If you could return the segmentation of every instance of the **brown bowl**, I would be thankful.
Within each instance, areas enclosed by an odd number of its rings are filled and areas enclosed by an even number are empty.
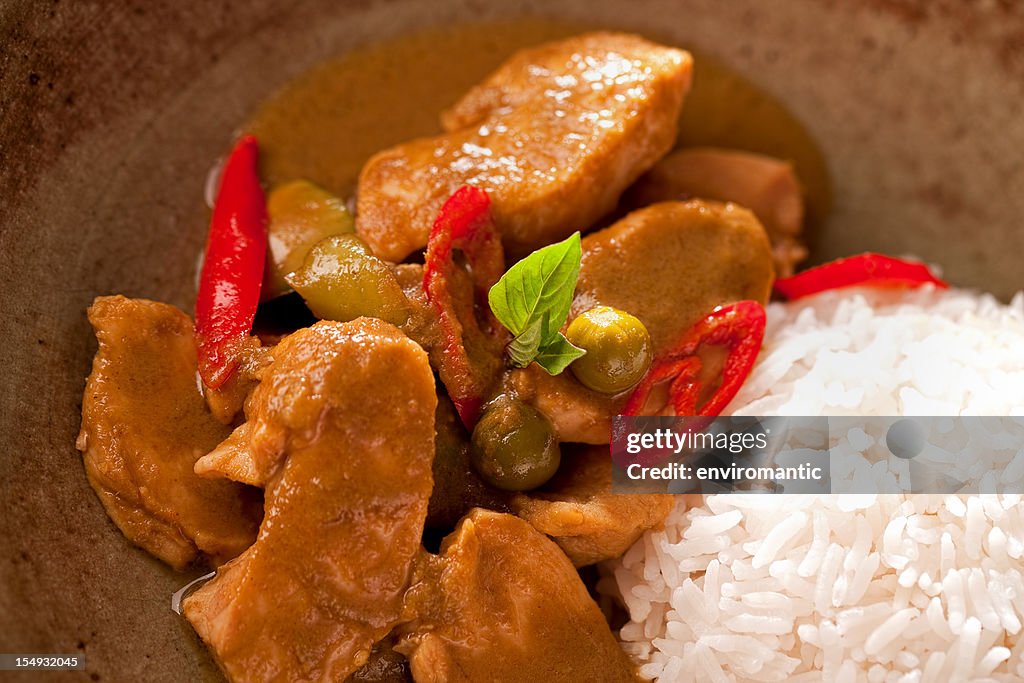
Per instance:
[[[858,3],[811,0],[766,3],[753,0],[572,0],[484,2],[469,0],[249,3],[247,7],[137,0],[132,2],[6,4],[0,22],[0,301],[2,315],[0,430],[6,452],[0,464],[0,652],[85,653],[90,680],[214,680],[219,677],[188,625],[169,610],[169,595],[187,579],[127,544],[88,487],[75,443],[82,391],[95,346],[83,312],[95,295],[116,292],[190,306],[196,256],[204,235],[203,187],[208,168],[261,99],[317,62],[346,49],[423,26],[536,14],[643,32],[715,55],[774,94],[802,119],[823,148],[834,184],[834,210],[815,247],[815,260],[867,250],[915,254],[942,265],[950,281],[1007,296],[1024,284],[1018,262],[1024,250],[1024,116],[1024,7],[1008,0],[966,4],[953,0],[874,0]]]

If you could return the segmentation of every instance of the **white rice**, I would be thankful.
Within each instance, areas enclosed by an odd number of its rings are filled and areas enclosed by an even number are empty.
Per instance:
[[[649,532],[618,561],[610,564],[600,590],[620,596],[631,615],[619,636],[645,677],[662,681],[850,681],[921,683],[928,681],[1024,681],[1024,510],[1020,496],[864,495],[811,496],[719,495],[691,508],[683,496],[661,530]],[[755,370],[727,412],[756,415],[1024,415],[1024,294],[1006,307],[990,297],[962,291],[879,292],[847,289],[788,304],[771,304],[765,346]],[[1013,481],[1024,474],[1023,452],[1007,466],[1003,481]],[[858,452],[870,445],[871,436],[852,430],[846,444]]]

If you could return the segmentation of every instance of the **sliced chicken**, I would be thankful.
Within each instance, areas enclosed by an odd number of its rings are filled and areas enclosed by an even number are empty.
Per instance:
[[[464,518],[442,546],[441,556],[428,556],[409,595],[409,604],[419,616],[397,648],[408,656],[413,677],[419,683],[475,683],[481,681],[504,683],[634,681],[634,671],[599,609],[565,554],[549,539],[515,516],[477,509]]]
[[[639,317],[651,335],[655,358],[674,346],[697,320],[719,305],[747,299],[767,303],[773,279],[772,252],[766,233],[752,212],[736,205],[693,200],[686,202],[663,202],[633,212],[611,226],[584,238],[581,269],[571,313],[572,317],[597,305],[609,305]],[[511,380],[518,392],[552,420],[562,441],[602,444],[609,442],[612,417],[620,411],[627,395],[611,397],[586,389],[568,373],[552,377],[533,364],[526,369],[513,372]]]
[[[693,200],[685,202],[664,202],[635,211],[608,228],[587,236],[583,241],[582,263],[571,315],[576,315],[596,305],[608,305],[630,312],[642,321],[650,333],[656,356],[670,348],[702,317],[718,305],[748,299],[767,303],[774,276],[769,242],[764,229],[752,212],[736,205]]]
[[[341,681],[365,664],[373,646],[401,622],[402,600],[411,576],[412,559],[418,553],[432,484],[435,396],[434,379],[424,351],[394,327],[380,320],[361,318],[349,323],[322,322],[288,336],[275,349],[273,362],[246,407],[250,418],[246,444],[239,438],[236,462],[248,455],[250,478],[266,487],[266,515],[256,543],[184,602],[184,612],[231,681]]]
[[[628,397],[628,391],[614,397],[589,389],[576,380],[571,371],[552,376],[533,363],[525,369],[512,370],[508,375],[508,381],[515,395],[530,403],[551,420],[562,442],[576,442],[588,444],[609,444],[612,425],[611,418],[620,413]]]
[[[472,184],[491,193],[496,223],[502,234],[506,251],[513,259],[589,226],[615,206],[622,191],[673,147],[677,121],[692,76],[692,59],[687,52],[658,45],[631,34],[592,33],[520,51],[443,115],[446,134],[417,140],[380,152],[365,165],[358,182],[357,231],[378,257],[397,262],[426,245],[428,232],[440,206],[461,184]]]
[[[619,557],[647,530],[662,523],[672,509],[674,496],[657,494],[624,494],[612,492],[612,461],[607,447],[564,447],[561,468],[555,478],[538,491],[515,495],[510,504],[513,512],[530,523],[537,530],[553,538],[577,567]]]
[[[640,207],[657,202],[696,198],[736,203],[751,210],[763,224],[773,245],[776,273],[780,278],[792,274],[795,266],[807,256],[807,250],[800,241],[804,218],[804,200],[801,187],[792,164],[786,161],[747,152],[710,148],[692,148],[674,152],[660,161],[627,192],[624,202],[631,207]]]
[[[258,465],[253,456],[250,446],[252,424],[247,421],[237,427],[219,444],[195,463],[194,472],[199,476],[215,479],[229,479],[233,481],[260,487],[264,486],[269,475],[267,471],[268,465]]]
[[[114,296],[97,298],[87,313],[100,344],[84,392],[82,427],[76,444],[83,454],[87,477],[113,521],[130,540],[179,570],[204,556],[219,564],[238,555],[253,543],[262,511],[259,492],[230,482],[205,480],[192,473],[196,460],[227,436],[229,430],[209,412],[197,383],[197,362],[192,321],[176,307],[151,301]]]

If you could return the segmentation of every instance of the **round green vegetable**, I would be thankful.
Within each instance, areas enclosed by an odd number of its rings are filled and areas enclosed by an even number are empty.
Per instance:
[[[587,354],[574,361],[570,367],[579,381],[587,387],[599,392],[610,394],[620,393],[634,386],[644,377],[652,362],[652,348],[649,334],[642,322],[632,315],[608,306],[597,306],[576,317],[567,328],[566,335],[571,343],[585,350]]]
[[[482,478],[495,487],[510,491],[522,491],[536,488],[544,484],[557,472],[560,462],[560,452],[553,425],[544,415],[531,406],[518,399],[503,395],[494,400],[487,408],[472,433],[472,463]]]
[[[354,220],[342,200],[323,189],[305,180],[296,180],[274,188],[267,196],[268,234],[267,264],[260,297],[265,301],[287,293],[292,289],[287,281],[288,275],[302,266],[303,261],[312,246],[326,237],[354,232]]]
[[[363,316],[379,318],[399,326],[408,320],[408,302],[392,270],[382,261],[371,254],[365,244],[355,235],[347,234],[329,237],[316,243],[308,253],[301,268],[288,276],[288,281],[303,298],[313,313],[319,318],[344,322]]]

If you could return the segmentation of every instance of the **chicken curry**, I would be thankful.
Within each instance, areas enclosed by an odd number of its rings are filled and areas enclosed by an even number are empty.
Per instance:
[[[181,610],[231,681],[629,681],[637,675],[578,569],[619,556],[671,511],[671,496],[613,494],[608,445],[613,415],[714,414],[728,402],[755,358],[738,339],[757,336],[776,274],[789,274],[804,255],[805,187],[787,160],[705,146],[673,151],[695,68],[691,53],[626,33],[590,32],[543,42],[516,52],[439,114],[440,132],[421,131],[364,153],[344,151],[301,141],[280,145],[282,105],[273,102],[247,129],[222,168],[193,320],[169,305],[117,296],[97,298],[88,314],[100,344],[86,388],[80,441],[89,480],[113,520],[131,541],[178,569],[208,563],[217,575],[184,598]],[[301,311],[286,322],[267,323],[282,307]],[[290,101],[300,110],[308,93],[299,88]],[[526,44],[521,27],[505,35]]]

